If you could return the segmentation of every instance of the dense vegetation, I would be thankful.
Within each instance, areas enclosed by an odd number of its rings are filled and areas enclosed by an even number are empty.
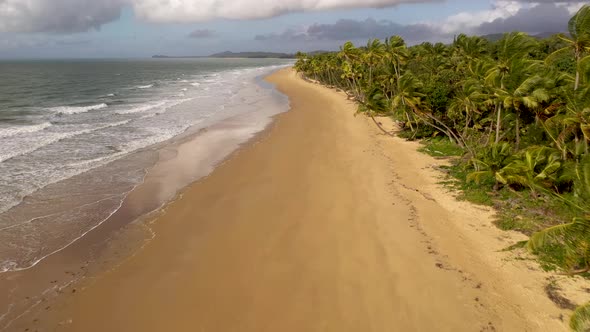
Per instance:
[[[345,91],[359,103],[359,112],[371,117],[384,133],[391,135],[374,116],[393,116],[402,128],[398,134],[409,139],[426,139],[436,144],[454,144],[449,150],[461,152],[453,169],[463,187],[493,198],[504,201],[514,198],[526,208],[547,208],[532,215],[527,227],[513,227],[531,235],[527,245],[532,252],[550,257],[549,261],[571,274],[587,274],[590,268],[590,6],[585,6],[569,21],[569,35],[557,35],[541,41],[520,32],[507,33],[495,43],[476,36],[458,35],[451,45],[426,43],[409,47],[399,35],[383,40],[371,39],[365,47],[356,47],[350,42],[345,43],[338,52],[309,56],[300,52],[295,68],[308,78]],[[579,308],[571,321],[572,328],[578,331],[590,327],[590,304]]]

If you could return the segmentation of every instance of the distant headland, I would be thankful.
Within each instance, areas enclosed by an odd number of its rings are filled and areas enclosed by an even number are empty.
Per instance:
[[[218,53],[207,56],[177,56],[159,55],[155,55],[151,58],[268,58],[291,59],[295,59],[295,54],[282,53],[264,52],[235,52],[225,51],[227,52]]]

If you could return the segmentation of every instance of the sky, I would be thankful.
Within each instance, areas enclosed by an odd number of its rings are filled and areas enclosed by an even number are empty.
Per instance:
[[[524,31],[532,34],[567,31],[567,21],[585,3],[577,0],[421,0],[0,0],[0,58],[10,59],[65,58],[138,58],[156,55],[205,55],[226,51],[259,51],[288,52],[322,50],[335,50],[348,39],[361,46],[370,38],[384,38],[394,35],[401,35],[409,45],[424,42],[449,42],[459,33],[481,35],[514,31]]]

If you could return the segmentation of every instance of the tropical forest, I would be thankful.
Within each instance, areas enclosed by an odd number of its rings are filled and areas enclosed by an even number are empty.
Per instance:
[[[359,47],[348,41],[340,47],[340,51],[312,54],[298,53],[295,69],[307,79],[345,92],[358,103],[358,113],[370,117],[384,135],[395,135],[410,140],[421,140],[424,151],[435,156],[449,158],[451,165],[445,171],[450,175],[445,184],[460,189],[460,196],[473,202],[494,206],[498,212],[496,225],[502,229],[519,231],[529,236],[529,240],[514,246],[526,249],[537,257],[542,267],[557,274],[590,277],[590,6],[585,5],[569,21],[568,32],[541,39],[519,32],[507,33],[497,38],[459,35],[449,44],[427,42],[409,47],[399,35],[382,40],[374,39]],[[590,303],[576,308],[569,323],[573,331],[587,331],[590,327]],[[393,132],[384,128],[378,117],[392,117],[400,128]]]

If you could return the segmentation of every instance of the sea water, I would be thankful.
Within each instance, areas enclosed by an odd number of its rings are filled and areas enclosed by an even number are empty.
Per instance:
[[[254,132],[262,130],[268,122],[259,119],[288,109],[288,100],[262,81],[260,77],[291,63],[287,60],[253,59],[156,59],[152,60],[128,60],[28,61],[0,62],[0,272],[26,269],[70,244],[104,221],[120,207],[127,194],[143,181],[147,171],[157,159],[156,150],[181,135],[200,130],[237,116],[244,120],[244,141]]]

